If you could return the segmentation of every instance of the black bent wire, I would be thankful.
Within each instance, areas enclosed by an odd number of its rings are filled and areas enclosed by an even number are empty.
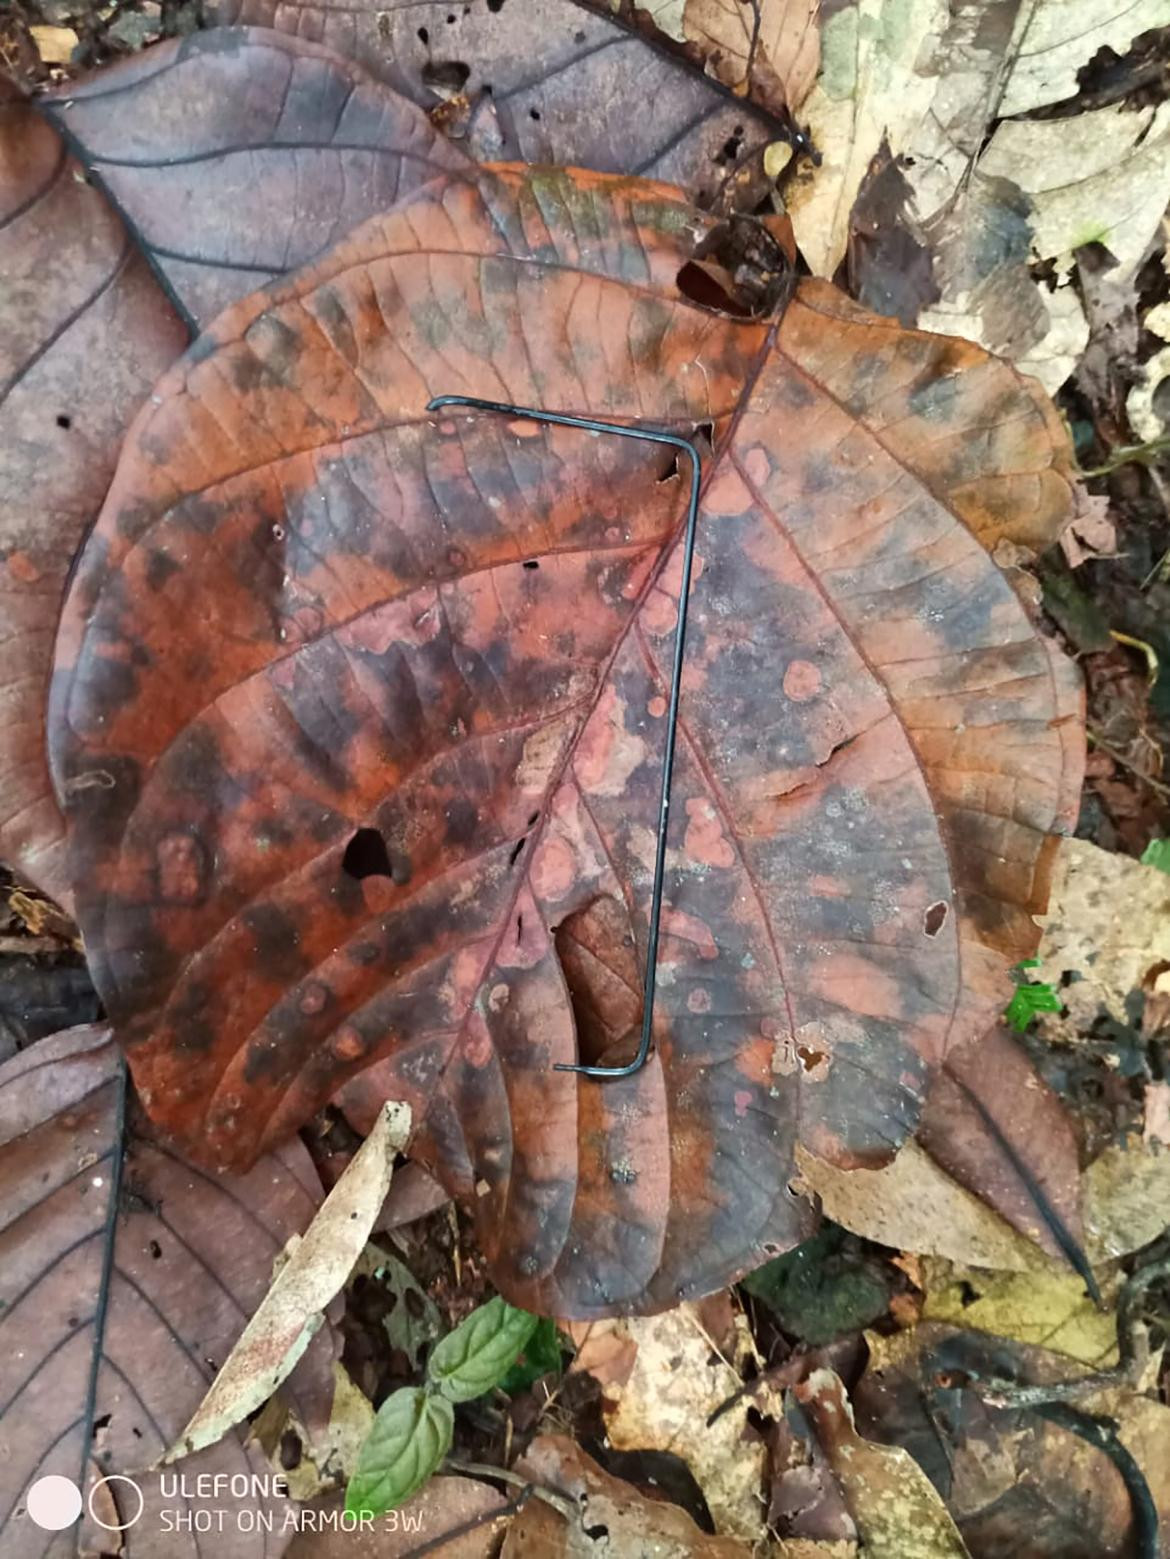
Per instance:
[[[624,1066],[613,1067],[579,1064],[556,1063],[554,1068],[599,1078],[627,1077],[638,1071],[647,1061],[652,1040],[653,1013],[668,830],[670,799],[690,588],[697,523],[702,459],[694,442],[679,435],[473,397],[450,395],[436,397],[428,403],[427,411],[462,407],[670,446],[688,455],[691,462],[691,486],[684,540],[682,575],[662,773],[655,866],[652,890],[643,996],[643,1020],[639,1048],[633,1060]]]

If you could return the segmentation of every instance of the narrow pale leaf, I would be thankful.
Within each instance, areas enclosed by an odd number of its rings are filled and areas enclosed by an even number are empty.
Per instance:
[[[233,1426],[261,1406],[291,1372],[323,1318],[324,1309],[343,1286],[364,1247],[390,1183],[394,1158],[408,1137],[410,1113],[406,1106],[387,1104],[374,1127],[294,1248],[192,1418],[161,1460],[174,1461],[219,1440]]]

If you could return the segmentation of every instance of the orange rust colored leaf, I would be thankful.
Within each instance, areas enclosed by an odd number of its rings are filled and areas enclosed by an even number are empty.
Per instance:
[[[966,522],[1026,495],[1035,525],[1062,524],[1067,456],[1043,407],[1006,364],[860,315],[820,284],[805,285],[780,320],[737,320],[691,302],[675,280],[713,224],[667,187],[576,172],[507,169],[433,183],[298,275],[230,309],[166,379],[134,430],[62,619],[51,723],[55,779],[69,800],[72,861],[90,960],[151,1114],[210,1163],[245,1164],[335,1093],[357,1113],[396,1093],[423,1122],[414,1148],[475,1211],[495,1281],[516,1304],[575,1317],[658,1307],[717,1288],[803,1235],[811,1212],[787,1188],[797,1141],[842,1165],[882,1163],[915,1127],[928,1077],[949,1048],[985,1032],[1011,990],[1007,967],[1032,949],[1055,837],[1068,823],[1081,761],[1077,689]],[[557,930],[602,898],[624,906],[643,963],[686,484],[657,449],[571,430],[424,409],[441,392],[676,428],[712,427],[691,603],[651,1064],[632,1078],[602,1084],[556,1070],[580,1045]],[[115,781],[103,792],[71,789],[73,776],[100,765]]]

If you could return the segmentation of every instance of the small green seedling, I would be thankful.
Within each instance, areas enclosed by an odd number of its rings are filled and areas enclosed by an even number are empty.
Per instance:
[[[1154,838],[1149,841],[1140,859],[1141,863],[1158,869],[1170,875],[1170,838]]]
[[[451,1445],[454,1426],[453,1403],[470,1401],[502,1383],[538,1326],[538,1317],[509,1305],[498,1296],[478,1308],[437,1344],[429,1357],[423,1386],[397,1389],[380,1408],[359,1453],[357,1466],[346,1490],[346,1512],[354,1516],[375,1518],[403,1503],[424,1484],[442,1462]]]
[[[1005,1020],[1018,1033],[1025,1032],[1040,1012],[1059,1012],[1063,1009],[1061,1001],[1053,986],[1043,982],[1029,982],[1023,971],[1039,966],[1039,960],[1029,959],[1016,966],[1017,978],[1017,987],[1004,1013]]]

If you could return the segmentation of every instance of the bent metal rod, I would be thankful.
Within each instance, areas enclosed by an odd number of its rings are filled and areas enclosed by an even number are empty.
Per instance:
[[[637,1054],[627,1065],[613,1067],[596,1065],[556,1063],[554,1068],[603,1079],[626,1077],[638,1071],[648,1059],[652,1036],[657,961],[668,832],[670,798],[688,609],[699,502],[701,462],[696,444],[680,435],[467,396],[449,395],[434,397],[427,405],[428,412],[460,407],[668,446],[688,455],[691,466],[690,496],[685,530],[682,575],[662,771],[655,863],[650,910],[646,965],[643,989],[643,1021]]]

